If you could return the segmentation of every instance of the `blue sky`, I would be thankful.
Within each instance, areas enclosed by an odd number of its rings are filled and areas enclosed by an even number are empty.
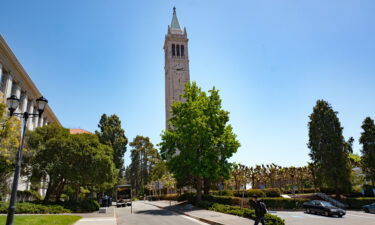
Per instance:
[[[357,141],[361,131],[360,126],[366,116],[375,117],[375,28],[375,2],[371,0],[282,0],[244,0],[240,1],[186,0],[149,0],[125,1],[121,0],[39,1],[6,0],[1,2],[0,31],[18,58],[40,90],[50,102],[51,106],[63,125],[69,128],[82,128],[94,132],[102,113],[120,115],[127,137],[131,140],[138,134],[150,137],[154,144],[158,143],[165,123],[163,43],[167,28],[171,21],[173,5],[177,7],[177,14],[181,25],[186,27],[188,32],[191,79],[207,90],[214,86],[219,89],[223,100],[223,107],[230,112],[231,122],[242,146],[231,160],[250,165],[273,162],[284,166],[293,165],[305,165],[308,160],[307,135],[308,117],[317,99],[326,99],[338,113],[346,137],[352,136],[356,139],[354,151],[359,152],[360,147]],[[127,152],[126,163],[129,163]]]

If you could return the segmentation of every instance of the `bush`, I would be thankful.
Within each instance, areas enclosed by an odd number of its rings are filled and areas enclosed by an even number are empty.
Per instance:
[[[45,205],[36,203],[22,202],[24,203],[20,202],[16,204],[16,213],[19,214],[26,214],[24,213],[31,214],[48,214],[67,213],[71,213],[72,211],[63,207],[64,206],[58,205]],[[6,203],[2,202],[1,204],[0,202],[0,213],[7,213],[8,205],[10,203]]]
[[[221,205],[223,204],[213,203],[208,209],[210,210],[228,214],[244,217],[252,219],[255,219],[255,211],[247,208],[241,208],[237,206]],[[279,217],[274,215],[268,214],[265,215],[266,223],[269,225],[284,225],[285,221]]]
[[[177,201],[179,197],[179,195],[177,194],[168,194],[166,195],[162,195],[158,198],[161,200],[166,200]]]
[[[243,193],[241,192],[243,191],[238,191],[234,192],[234,196],[237,197],[242,197],[243,194],[245,198],[249,198],[253,196],[253,195],[257,195],[259,197],[266,197],[266,196],[265,192],[260,189],[250,189],[248,190],[247,190]]]
[[[361,209],[362,207],[362,206],[374,203],[375,201],[375,197],[359,197],[357,198],[347,198],[345,201],[345,203],[349,205],[349,208],[354,209]]]
[[[262,200],[267,206],[267,208],[272,209],[301,209],[303,208],[303,204],[304,202],[309,201],[309,199],[305,199],[287,198],[262,198]]]
[[[79,213],[93,212],[99,210],[100,206],[98,202],[96,200],[92,200],[91,199],[87,200],[82,200],[77,202],[75,201],[70,201],[59,203],[61,204],[66,208],[74,212]]]
[[[279,188],[268,188],[263,191],[266,195],[266,197],[279,197],[281,196],[281,192]]]
[[[204,195],[202,196],[202,200],[209,201],[209,202],[218,203],[226,205],[239,205],[241,202],[241,198],[236,197],[224,196],[205,195]]]

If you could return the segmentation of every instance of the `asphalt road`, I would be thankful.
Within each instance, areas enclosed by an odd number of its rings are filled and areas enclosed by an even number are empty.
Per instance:
[[[207,225],[207,224],[196,220],[192,218],[169,211],[161,209],[160,208],[137,201],[138,202],[133,202],[133,211],[132,215],[130,206],[122,208],[116,208],[117,225]]]
[[[280,211],[276,212],[272,212],[272,214],[276,215],[284,219],[285,219],[286,225],[375,225],[375,214],[370,214],[359,211],[347,211],[345,216],[343,218],[333,217],[328,217],[317,215],[309,214],[302,212],[289,212]]]

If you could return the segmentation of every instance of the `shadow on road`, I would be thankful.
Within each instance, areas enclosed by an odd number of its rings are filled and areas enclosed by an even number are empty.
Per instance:
[[[149,215],[162,216],[169,216],[176,215],[173,212],[165,210],[143,210],[134,212],[136,214],[145,214]]]

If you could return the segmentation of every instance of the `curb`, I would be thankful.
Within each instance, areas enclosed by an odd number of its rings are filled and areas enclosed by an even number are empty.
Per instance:
[[[159,208],[162,209],[175,212],[176,213],[187,216],[200,221],[211,225],[224,225],[226,224],[216,222],[214,221],[199,217],[190,215],[190,214],[182,212],[178,210],[166,209],[166,207],[159,206],[154,204],[143,202],[146,204],[154,206]]]

